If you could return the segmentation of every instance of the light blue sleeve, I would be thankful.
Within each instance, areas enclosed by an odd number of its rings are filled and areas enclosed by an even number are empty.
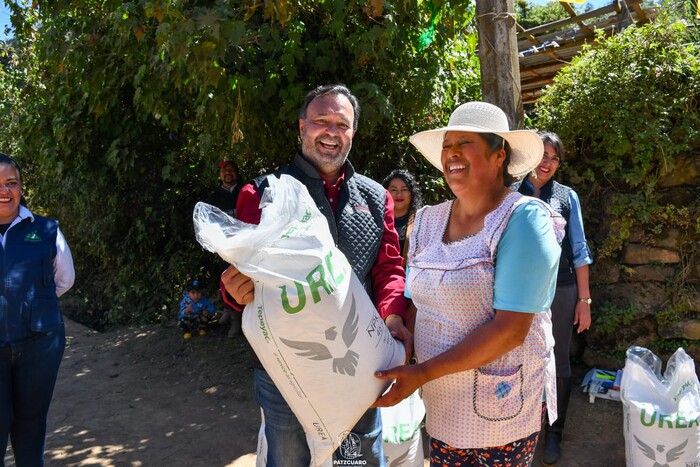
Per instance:
[[[408,289],[408,280],[410,269],[407,265],[406,267],[406,279],[405,283],[406,285],[404,291],[404,296],[407,298],[412,299],[412,297],[409,290]]]
[[[571,208],[569,219],[567,226],[568,232],[568,239],[572,249],[573,255],[573,265],[574,269],[593,263],[593,259],[585,237],[580,201],[575,191],[571,190],[569,197]]]
[[[497,247],[496,256],[494,292],[494,308],[507,311],[539,313],[548,311],[555,293],[557,272],[561,249],[557,242],[549,213],[538,201],[531,201],[516,208],[507,225]]]

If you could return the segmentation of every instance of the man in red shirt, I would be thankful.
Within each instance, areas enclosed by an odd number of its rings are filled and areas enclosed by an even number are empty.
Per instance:
[[[412,335],[404,325],[408,302],[403,293],[405,284],[397,233],[394,227],[393,200],[381,185],[355,172],[347,159],[359,119],[359,105],[355,96],[343,85],[318,86],[308,94],[300,112],[299,125],[302,147],[291,164],[277,171],[274,175],[290,174],[306,186],[320,211],[326,218],[337,246],[346,256],[351,266],[366,289],[393,336],[403,341],[408,355],[412,354]],[[264,412],[268,448],[267,467],[287,466],[292,467],[308,466],[311,459],[303,429],[264,369],[258,364],[255,373],[256,397]],[[346,465],[385,466],[382,444],[381,419],[378,409],[369,409],[352,430],[349,442],[359,443],[359,449],[337,449],[334,459],[352,461]],[[263,176],[242,188],[236,207],[237,219],[256,224],[260,222],[260,198],[266,183]],[[254,289],[252,281],[231,265],[222,275],[222,286],[236,302],[238,308],[253,301]]]

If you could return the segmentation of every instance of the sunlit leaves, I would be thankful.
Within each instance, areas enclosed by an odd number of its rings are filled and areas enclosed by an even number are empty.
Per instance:
[[[620,226],[632,223],[646,223],[683,227],[682,217],[671,218],[660,216],[660,212],[679,212],[671,201],[665,200],[658,184],[661,178],[678,169],[675,164],[678,157],[698,150],[700,138],[700,51],[691,39],[692,33],[683,21],[675,21],[662,15],[655,23],[630,28],[608,39],[599,35],[597,47],[587,47],[581,55],[559,73],[538,104],[539,126],[558,132],[568,145],[573,161],[566,163],[562,170],[579,186],[587,186],[586,194],[605,193],[603,209],[615,209],[613,213],[617,218],[601,249],[604,255],[613,255],[622,246]],[[698,213],[697,199],[690,211]]]
[[[0,141],[13,141],[12,152],[31,160],[27,171],[37,180],[59,180],[63,183],[38,183],[32,200],[60,219],[68,233],[81,275],[91,274],[84,287],[101,305],[118,311],[106,314],[113,323],[149,319],[148,312],[176,298],[171,289],[211,259],[194,245],[188,211],[216,183],[215,161],[224,155],[236,158],[248,178],[288,162],[298,145],[298,110],[307,92],[318,84],[344,82],[358,95],[362,108],[360,125],[350,160],[362,171],[380,180],[390,169],[405,166],[418,175],[426,173],[424,187],[433,192],[442,186],[432,168],[410,148],[408,136],[440,122],[461,101],[479,96],[475,36],[469,28],[474,9],[460,0],[427,3],[419,0],[346,2],[342,0],[193,0],[189,1],[117,0],[73,2],[57,0],[37,2],[37,9],[23,9],[16,19],[19,65],[0,77],[0,88],[8,98],[0,103]],[[434,17],[434,42],[419,51],[418,36]],[[149,293],[135,305],[130,293]],[[150,279],[145,285],[133,285],[144,278]],[[98,265],[111,265],[100,274]]]

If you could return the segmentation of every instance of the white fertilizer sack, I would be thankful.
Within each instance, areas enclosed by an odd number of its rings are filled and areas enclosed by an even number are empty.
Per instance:
[[[214,251],[254,281],[256,299],[245,308],[242,323],[243,332],[263,365],[306,431],[315,465],[321,465],[340,444],[371,404],[382,394],[389,384],[374,377],[374,372],[402,364],[405,358],[404,346],[392,337],[345,257],[335,246],[326,221],[303,185],[292,177],[283,174],[279,179],[271,176],[261,202],[262,214],[259,226],[245,224],[204,203],[197,203],[193,215],[197,240],[209,251]]]
[[[397,444],[384,442],[383,446],[387,467],[424,467],[423,440],[421,429],[414,433],[413,437],[408,440]]]
[[[649,350],[641,347],[633,346],[628,349],[621,385],[621,399],[623,404],[626,463],[627,467],[677,467],[700,466],[700,387],[693,360],[681,347],[670,358],[665,372],[662,377],[660,359]]]
[[[420,428],[425,415],[425,408],[418,389],[412,394],[394,406],[381,408],[383,432],[383,444],[385,456],[387,460],[387,467],[423,467],[423,454],[422,437]]]

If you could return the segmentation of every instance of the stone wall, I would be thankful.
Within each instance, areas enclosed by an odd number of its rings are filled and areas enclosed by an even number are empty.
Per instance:
[[[591,269],[591,285],[593,324],[591,330],[575,338],[574,352],[587,366],[612,369],[624,367],[624,353],[632,344],[649,348],[665,361],[675,350],[674,341],[685,340],[683,347],[696,361],[696,368],[700,369],[700,256],[698,211],[700,204],[700,153],[680,157],[674,169],[657,183],[663,202],[690,208],[689,229],[684,230],[639,224],[633,227],[617,258],[599,260]],[[587,230],[587,236],[599,245],[616,219],[603,215],[596,233]],[[620,321],[613,332],[603,332],[596,318],[614,312]],[[605,213],[605,207],[600,205],[595,212]],[[584,210],[597,208],[584,205]],[[611,317],[607,322],[615,322]]]

